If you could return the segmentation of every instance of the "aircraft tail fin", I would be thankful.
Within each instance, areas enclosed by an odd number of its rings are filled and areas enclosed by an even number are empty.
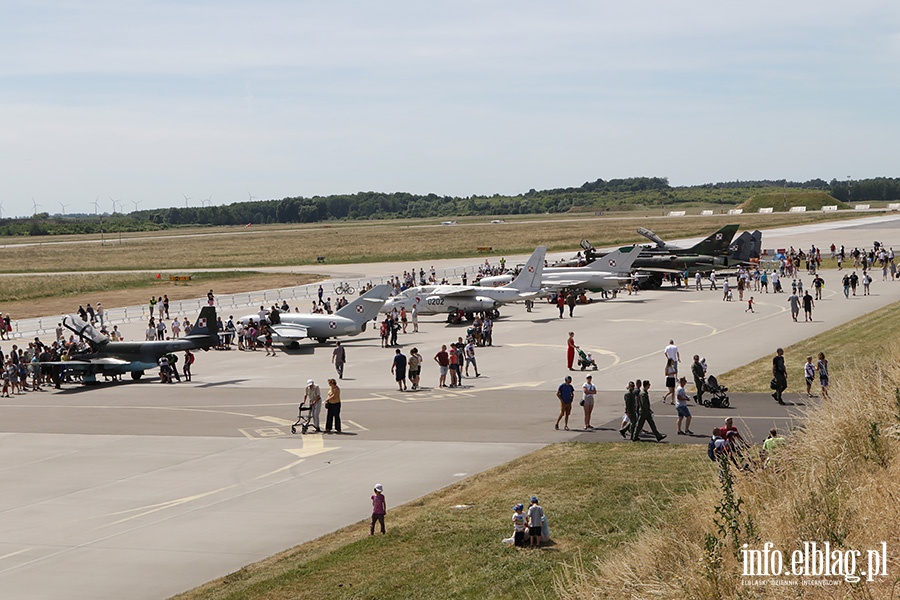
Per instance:
[[[186,337],[195,339],[206,338],[214,345],[218,345],[219,341],[218,333],[217,314],[214,306],[206,306],[201,309],[199,316]]]
[[[760,258],[762,232],[757,230],[751,233],[745,231],[733,241],[729,248],[729,261],[746,263]]]
[[[541,282],[547,246],[539,246],[534,251],[525,264],[520,274],[508,284],[508,287],[519,290],[521,292],[533,292],[540,291],[541,287]]]
[[[727,254],[732,240],[739,227],[738,223],[725,226],[688,250],[690,252],[700,255],[717,256]]]
[[[625,252],[620,249],[609,253],[597,259],[588,265],[588,268],[599,271],[606,271],[619,273],[624,272],[630,272],[633,264],[643,249],[640,245],[636,245]]]
[[[387,299],[391,290],[390,286],[386,284],[381,284],[375,286],[370,290],[352,302],[349,303],[334,314],[347,318],[361,325],[376,317]]]

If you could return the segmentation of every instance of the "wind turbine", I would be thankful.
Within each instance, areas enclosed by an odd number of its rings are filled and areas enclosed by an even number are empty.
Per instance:
[[[113,209],[112,214],[115,214],[117,211],[117,207],[120,207],[122,201],[121,200],[117,200],[111,197],[109,197],[109,198],[113,205]]]
[[[63,217],[66,213],[66,208],[68,205],[69,204],[65,204],[60,201],[61,202],[57,202],[60,204],[62,210],[61,215],[63,215]]]
[[[37,203],[36,202],[32,196],[33,210],[33,216],[36,216],[37,212],[37,209],[40,205]]]
[[[138,205],[139,205],[141,201],[139,200],[132,200],[132,202],[134,205],[134,210],[136,213],[138,209]]]
[[[211,195],[205,199],[201,199],[201,206],[206,206],[208,207],[211,203]]]
[[[188,197],[184,194],[181,195],[184,197],[185,203],[185,208],[189,208],[188,201],[193,198],[189,197]]]
[[[2,220],[3,210],[3,204],[1,200],[0,202],[0,220]]]
[[[248,197],[250,202],[251,202],[257,198],[251,194],[249,190],[248,191]]]
[[[97,197],[93,203],[93,205],[95,209],[95,214],[99,214],[99,196],[97,196]]]

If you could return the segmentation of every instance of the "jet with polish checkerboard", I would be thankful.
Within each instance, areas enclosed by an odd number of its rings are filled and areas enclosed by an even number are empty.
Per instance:
[[[469,314],[484,311],[494,311],[502,304],[533,299],[542,293],[541,282],[546,246],[539,246],[530,257],[520,273],[507,285],[500,287],[485,288],[476,286],[440,285],[422,286],[408,289],[389,299],[382,308],[382,312],[389,313],[394,309],[398,310],[403,306],[408,312],[416,305],[418,314],[442,314],[463,311]]]
[[[40,364],[63,368],[67,372],[72,372],[81,375],[83,384],[96,383],[98,374],[106,376],[116,376],[130,373],[133,380],[139,380],[147,370],[156,369],[161,356],[187,350],[206,350],[219,344],[216,311],[215,307],[208,306],[202,308],[198,319],[186,336],[169,340],[130,342],[115,342],[76,315],[70,315],[63,318],[62,325],[77,335],[87,348],[83,351],[77,352],[64,361],[44,362]]]
[[[280,313],[275,317],[269,317],[273,341],[290,347],[296,347],[302,339],[314,339],[323,344],[328,338],[358,335],[366,330],[367,323],[377,316],[391,290],[388,284],[380,284],[332,314],[293,313],[287,312]],[[241,316],[240,321],[245,327],[251,320],[259,322],[259,314]]]

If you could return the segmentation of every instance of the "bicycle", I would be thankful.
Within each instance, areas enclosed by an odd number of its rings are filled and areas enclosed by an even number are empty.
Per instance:
[[[335,287],[335,293],[342,295],[351,295],[356,291],[353,287],[346,283],[342,282]]]

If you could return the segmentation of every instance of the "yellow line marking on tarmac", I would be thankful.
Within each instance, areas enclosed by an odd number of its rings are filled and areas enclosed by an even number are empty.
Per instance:
[[[298,460],[268,473],[259,476],[254,479],[258,480],[285,471],[303,462],[306,458],[334,450],[340,447],[324,447],[324,440],[322,436],[314,435],[310,435],[301,437],[303,444],[303,448],[295,449],[284,449],[285,451],[298,457]]]
[[[0,560],[1,560],[15,556],[26,552],[32,549],[33,548],[27,548],[13,552],[0,556]]]

